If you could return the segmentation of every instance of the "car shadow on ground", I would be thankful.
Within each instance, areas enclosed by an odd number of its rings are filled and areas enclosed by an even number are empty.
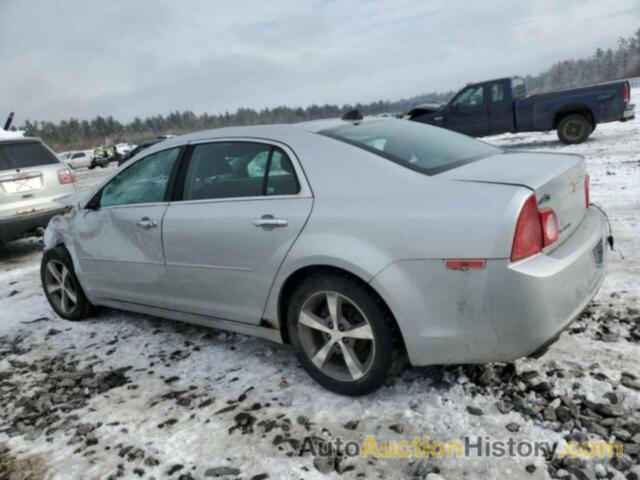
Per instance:
[[[0,270],[5,271],[13,267],[27,262],[40,254],[43,249],[43,242],[41,236],[35,236],[4,243],[0,243]]]

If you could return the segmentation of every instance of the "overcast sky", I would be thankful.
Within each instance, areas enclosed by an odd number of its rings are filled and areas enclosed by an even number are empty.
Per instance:
[[[557,60],[591,54],[596,47],[615,47],[619,35],[630,36],[640,25],[640,4],[638,0],[493,0],[481,1],[434,0],[344,1],[330,0],[208,1],[78,0],[40,1],[0,0],[0,119],[10,110],[16,110],[16,123],[22,124],[25,119],[54,121],[72,116],[81,118],[112,115],[121,121],[177,110],[216,113],[241,107],[304,106],[313,103],[343,103],[405,97],[422,93],[455,89],[469,81],[514,74],[536,74]]]

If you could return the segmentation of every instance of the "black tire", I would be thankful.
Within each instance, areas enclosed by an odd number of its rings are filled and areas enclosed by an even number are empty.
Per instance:
[[[557,129],[558,138],[565,144],[578,144],[584,142],[590,135],[594,129],[589,119],[581,114],[572,114],[563,118],[559,123]]]
[[[41,282],[44,293],[49,303],[56,313],[61,317],[68,320],[75,321],[86,319],[96,312],[96,308],[89,301],[84,293],[75,273],[73,263],[67,250],[62,245],[45,251],[41,263]],[[57,294],[51,292],[47,287],[48,281],[52,278],[52,274],[48,272],[49,266],[52,261],[55,266],[61,265],[67,268],[66,284],[75,293],[76,299],[75,304],[66,311],[62,309],[60,302],[57,298]]]
[[[291,296],[287,308],[287,325],[290,342],[299,361],[310,376],[317,382],[328,390],[342,395],[359,396],[371,393],[381,387],[388,376],[394,360],[396,331],[393,320],[385,307],[380,300],[359,282],[347,276],[330,273],[318,273],[304,279]],[[367,370],[361,378],[346,380],[336,379],[326,373],[314,364],[303,344],[299,329],[299,317],[302,309],[306,302],[315,297],[322,296],[325,292],[334,292],[353,303],[364,315],[373,335],[373,353],[370,353]],[[342,346],[339,341],[336,346],[337,353],[329,353],[338,362],[340,357],[344,357],[341,351]],[[354,343],[354,350],[358,343]]]

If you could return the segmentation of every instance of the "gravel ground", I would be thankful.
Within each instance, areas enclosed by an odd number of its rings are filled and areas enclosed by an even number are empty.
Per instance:
[[[245,479],[286,478],[525,478],[639,478],[640,428],[640,281],[638,226],[640,222],[640,121],[601,125],[590,141],[575,147],[559,146],[553,134],[505,135],[486,139],[505,148],[582,153],[587,157],[592,181],[592,200],[609,211],[619,251],[610,253],[610,270],[603,288],[586,311],[542,358],[482,366],[409,368],[390,378],[379,392],[361,399],[339,397],[321,389],[301,370],[290,348],[239,335],[106,309],[95,318],[78,324],[57,319],[41,292],[38,277],[41,241],[29,238],[0,248],[0,478],[241,478]],[[502,440],[558,442],[612,439],[624,442],[624,457],[609,460],[561,458],[557,456],[383,459],[318,456],[304,448],[308,439],[318,448],[337,438],[361,442],[369,433],[387,441],[429,435],[431,439],[454,440],[466,435]],[[78,173],[83,188],[98,182],[107,172],[99,170]]]

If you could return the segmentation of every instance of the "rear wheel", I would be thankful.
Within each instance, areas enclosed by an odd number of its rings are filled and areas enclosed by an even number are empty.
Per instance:
[[[95,312],[95,308],[87,299],[76,276],[71,258],[64,247],[59,246],[55,248],[45,251],[41,265],[41,281],[45,295],[51,306],[60,317],[75,321],[85,319]]]
[[[578,144],[583,142],[587,139],[594,129],[588,118],[581,114],[572,114],[563,118],[558,124],[557,133],[560,140],[566,144]]]
[[[340,394],[357,396],[370,393],[378,389],[386,379],[392,364],[394,332],[389,314],[377,298],[359,283],[346,276],[322,273],[306,278],[293,294],[288,307],[288,334],[297,357],[310,376],[327,389]]]

